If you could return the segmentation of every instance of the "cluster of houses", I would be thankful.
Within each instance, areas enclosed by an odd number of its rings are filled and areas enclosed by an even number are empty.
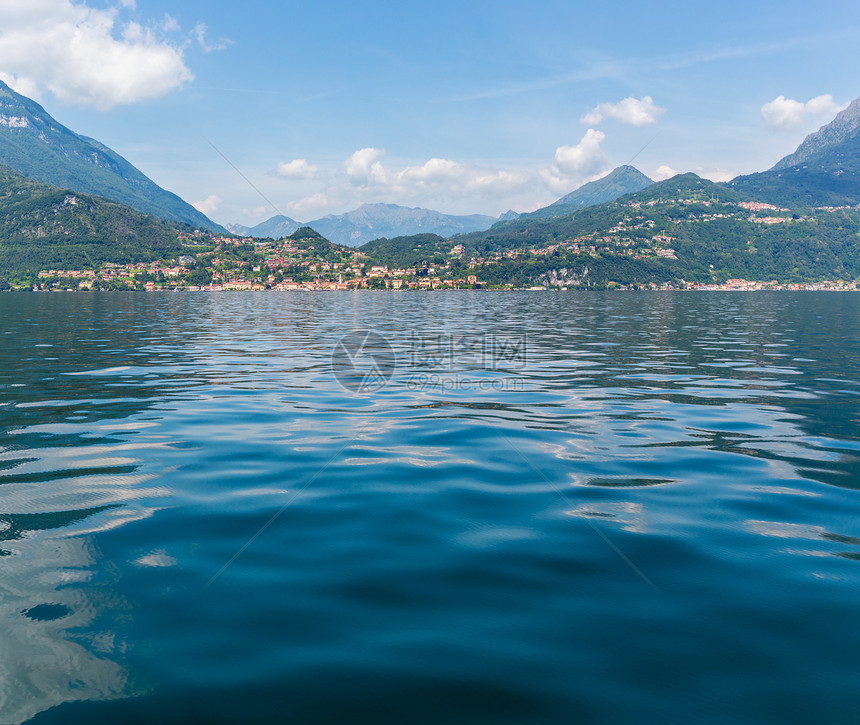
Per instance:
[[[769,290],[812,291],[845,291],[858,290],[857,282],[840,280],[811,283],[793,283],[781,284],[776,281],[753,281],[742,279],[729,279],[723,284],[706,284],[686,283],[686,289],[713,291],[746,291]]]
[[[329,291],[365,289],[373,286],[369,274],[366,278],[358,277],[343,281],[297,281],[287,278],[280,282],[267,285],[257,282],[235,279],[198,287],[188,287],[189,290],[214,291],[237,290],[247,290],[251,291],[268,289],[278,291]],[[381,284],[388,289],[445,289],[472,288],[480,284],[474,274],[462,279],[445,279],[438,277],[422,277],[415,280],[392,278],[386,275]],[[150,291],[161,288],[150,282],[145,285],[146,290]]]
[[[40,271],[37,276],[39,280],[47,280],[53,278],[75,281],[77,288],[83,290],[93,288],[95,282],[106,282],[123,281],[134,284],[135,278],[143,274],[154,275],[162,274],[165,278],[179,279],[190,270],[182,264],[190,264],[194,262],[193,257],[183,255],[179,259],[180,264],[176,265],[162,262],[127,264],[123,265],[112,263],[106,263],[98,270],[61,270],[54,269]]]

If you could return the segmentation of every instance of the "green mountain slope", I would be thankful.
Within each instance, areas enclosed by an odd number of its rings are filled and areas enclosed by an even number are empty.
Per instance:
[[[182,249],[174,225],[107,199],[81,194],[36,182],[5,166],[0,166],[0,280],[15,273],[34,273],[45,268],[60,267],[75,269],[97,265],[102,262],[121,263],[147,261],[178,255]]]
[[[97,141],[77,134],[56,121],[37,103],[17,93],[0,80],[0,162],[28,177],[47,184],[81,193],[103,196],[143,212],[212,231],[225,231],[178,196],[161,188],[121,156]]]
[[[547,218],[552,218],[571,214],[588,207],[605,203],[616,199],[627,194],[637,192],[655,183],[651,179],[632,166],[625,165],[617,168],[607,175],[595,181],[587,183],[548,206],[529,213],[520,215],[520,219]]]
[[[440,236],[430,233],[407,236],[377,239],[362,245],[359,249],[370,258],[379,263],[397,267],[410,267],[423,263],[428,263],[435,260],[444,261],[456,242],[451,242]]]
[[[860,278],[860,211],[846,210],[811,212],[800,210],[760,209],[749,206],[750,198],[738,191],[686,173],[603,205],[587,208],[575,215],[546,219],[527,219],[496,226],[485,232],[459,236],[456,241],[464,246],[466,255],[483,260],[482,278],[493,284],[508,279],[521,284],[532,282],[566,285],[601,285],[656,281],[721,282],[731,278],[789,281]]]

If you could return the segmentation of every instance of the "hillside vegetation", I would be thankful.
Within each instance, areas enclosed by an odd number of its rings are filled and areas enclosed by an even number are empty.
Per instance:
[[[0,279],[22,272],[33,272],[52,267],[80,268],[96,266],[104,262],[122,263],[153,260],[180,253],[181,246],[175,226],[110,200],[60,189],[28,179],[6,166],[0,166]]]

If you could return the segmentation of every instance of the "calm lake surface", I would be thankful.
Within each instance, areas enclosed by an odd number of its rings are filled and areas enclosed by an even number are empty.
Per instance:
[[[356,293],[1,294],[0,312],[0,723],[497,723],[857,723],[860,710],[860,294],[842,293]],[[344,334],[372,330],[374,346],[338,345]]]

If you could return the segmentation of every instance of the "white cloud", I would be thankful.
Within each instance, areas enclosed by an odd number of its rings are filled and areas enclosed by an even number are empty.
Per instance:
[[[667,165],[661,165],[651,175],[655,181],[660,181],[665,180],[677,175],[678,173],[675,169]]]
[[[463,176],[466,167],[449,159],[432,158],[420,166],[407,167],[399,173],[400,179],[422,183],[454,182]]]
[[[490,169],[475,165],[460,163],[450,159],[432,158],[421,164],[396,167],[383,164],[384,150],[372,146],[354,151],[339,168],[317,176],[328,179],[326,185],[318,191],[286,205],[289,213],[305,218],[337,208],[345,208],[365,202],[385,202],[440,207],[448,207],[461,204],[465,198],[499,199],[533,182],[533,174],[499,169]],[[292,162],[296,168],[312,167],[304,160],[297,160],[302,163]]]
[[[529,179],[528,175],[522,173],[499,170],[499,171],[483,173],[479,172],[471,177],[466,184],[466,188],[471,191],[476,191],[487,194],[493,194],[497,192],[505,192],[514,190],[528,183]]]
[[[166,32],[176,32],[180,30],[180,26],[177,20],[169,14],[165,14],[163,19],[160,24],[161,29]]]
[[[92,8],[84,2],[69,0],[0,0],[0,76],[20,92],[38,95],[38,89],[46,89],[65,102],[104,109],[159,97],[192,80],[193,76],[184,61],[182,48],[157,34],[156,30],[131,22],[119,23],[120,7]],[[131,0],[118,0],[126,9],[135,7]]]
[[[210,195],[204,200],[193,202],[192,206],[203,214],[208,215],[216,212],[223,202],[221,198],[215,195]]]
[[[344,169],[349,180],[358,185],[369,185],[374,184],[385,185],[387,176],[380,160],[385,154],[384,150],[372,147],[368,147],[355,151],[344,163]]]
[[[600,177],[607,168],[609,160],[600,145],[605,138],[605,133],[589,128],[579,143],[573,146],[560,146],[555,151],[555,163],[548,168],[541,170],[540,174],[546,186],[552,191],[559,194],[567,193],[589,180]]]
[[[42,95],[42,89],[30,78],[18,76],[0,71],[0,80],[2,80],[11,88],[20,94],[37,101],[41,101]]]
[[[575,174],[588,174],[596,171],[606,163],[607,158],[599,144],[605,139],[605,133],[589,128],[578,145],[572,146],[561,146],[556,149],[555,160],[557,167],[566,173]]]
[[[638,126],[656,123],[658,116],[664,113],[666,109],[656,106],[650,96],[645,96],[639,100],[632,96],[615,103],[604,103],[600,104],[590,111],[582,116],[581,122],[590,125],[597,125],[609,118],[614,118],[630,125]]]
[[[776,129],[794,129],[802,126],[808,117],[828,115],[832,116],[845,108],[834,102],[832,95],[824,94],[811,99],[805,103],[794,100],[781,95],[772,101],[762,106],[761,113],[767,125]]]
[[[718,167],[698,167],[695,172],[703,178],[708,179],[714,182],[726,182],[734,179],[737,175],[737,173]]]
[[[221,38],[216,41],[210,43],[206,37],[208,26],[204,23],[198,22],[193,29],[192,34],[197,41],[200,47],[207,53],[223,50],[232,45],[233,41],[227,38]]]
[[[256,221],[261,221],[274,215],[274,213],[269,206],[259,206],[252,209],[244,208],[242,210],[243,215],[247,218]]]
[[[662,181],[673,177],[682,173],[694,173],[700,177],[715,182],[726,182],[732,180],[738,175],[737,172],[719,167],[707,166],[698,166],[692,169],[685,171],[679,171],[667,165],[661,165],[651,175],[655,181]]]
[[[310,195],[294,202],[290,202],[286,205],[287,213],[293,217],[309,219],[331,209],[333,205],[337,204],[339,200],[331,197],[326,193],[321,191]]]
[[[436,192],[445,191],[454,196],[466,191],[492,195],[499,191],[506,191],[526,183],[529,177],[525,174],[489,169],[467,164],[462,164],[449,159],[432,158],[421,165],[407,166],[398,170],[386,168],[381,160],[385,153],[382,149],[370,147],[356,151],[345,161],[343,166],[347,184],[377,195],[392,194],[407,198],[413,197],[419,192]]]
[[[288,162],[282,162],[278,164],[276,173],[280,177],[293,180],[308,180],[317,178],[319,174],[318,166],[309,164],[306,159],[295,159]]]

